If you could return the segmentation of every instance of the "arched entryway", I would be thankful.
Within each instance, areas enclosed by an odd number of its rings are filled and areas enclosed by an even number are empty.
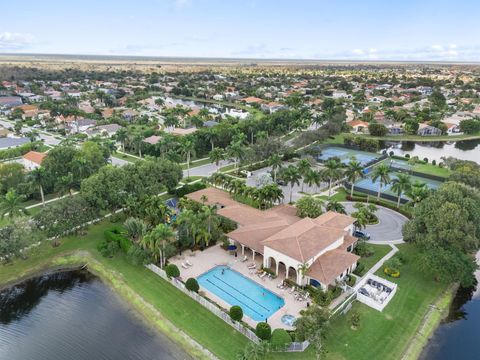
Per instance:
[[[286,278],[295,282],[297,282],[298,275],[297,271],[294,267],[290,266],[287,271],[287,275]]]
[[[267,268],[276,273],[277,268],[277,264],[276,260],[272,257],[269,257],[267,260]]]
[[[286,266],[283,262],[279,261],[278,264],[276,272],[278,278],[283,279],[287,278],[286,277],[286,271],[287,267]]]

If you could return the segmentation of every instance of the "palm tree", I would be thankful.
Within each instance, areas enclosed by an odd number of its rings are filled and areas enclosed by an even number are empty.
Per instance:
[[[311,169],[304,175],[304,182],[310,187],[311,187],[313,186],[314,184],[317,189],[319,185],[320,187],[321,179],[319,172],[318,172]]]
[[[122,151],[125,152],[125,143],[128,137],[128,133],[126,129],[122,127],[116,132],[115,136],[116,140],[120,142],[122,146]]]
[[[140,243],[147,231],[147,226],[143,220],[136,218],[130,217],[124,222],[124,226],[127,237],[135,243]]]
[[[302,263],[298,268],[298,270],[301,276],[302,281],[309,269],[309,265],[306,263]]]
[[[233,142],[228,146],[227,151],[228,155],[234,159],[234,166],[235,170],[237,168],[237,164],[245,154],[245,151],[240,141],[236,141],[238,142]]]
[[[302,191],[303,193],[304,187],[305,177],[308,172],[311,171],[311,165],[309,161],[305,158],[303,159],[301,159],[297,164],[297,168],[302,178],[301,192]]]
[[[210,161],[211,161],[216,164],[217,168],[217,172],[219,171],[219,167],[220,161],[224,160],[225,159],[225,155],[223,150],[219,148],[215,148],[217,149],[213,149],[209,154]]]
[[[390,175],[391,169],[385,164],[381,164],[379,165],[373,169],[372,176],[372,180],[375,182],[378,178],[379,182],[378,185],[377,200],[380,200],[380,197],[382,185],[386,185],[390,183],[391,179],[390,180]]]
[[[164,267],[166,260],[166,254],[165,252],[167,244],[173,242],[175,235],[170,226],[163,224],[159,224],[148,234],[142,239],[142,245],[147,249],[151,251],[155,259],[160,262],[161,267]]]
[[[364,177],[363,168],[360,162],[354,159],[352,159],[347,165],[347,167],[345,171],[345,174],[347,179],[351,184],[351,188],[350,197],[353,197],[355,182],[359,179]]]
[[[42,205],[45,206],[45,200],[43,188],[45,182],[46,176],[45,169],[41,167],[39,167],[32,170],[29,175],[33,183],[39,187],[39,189],[41,197]]]
[[[430,192],[425,183],[419,182],[420,181],[415,181],[411,186],[407,193],[408,197],[413,201],[414,205],[414,207],[428,196]]]
[[[334,159],[328,159],[324,164],[324,168],[321,172],[324,178],[328,179],[329,185],[329,189],[328,194],[330,198],[331,195],[331,190],[333,181],[338,179],[342,176],[342,172],[341,169],[342,165],[338,160]]]
[[[218,133],[216,129],[215,131],[215,128],[212,128],[205,132],[205,138],[210,142],[211,146],[211,150],[213,151],[215,147],[215,139],[216,141],[218,137]]]
[[[194,214],[193,210],[187,209],[183,209],[180,213],[176,219],[176,223],[179,225],[185,225],[186,234],[187,238],[190,236],[190,232],[191,228],[190,225],[195,222],[196,217],[195,212]]]
[[[195,147],[194,143],[190,139],[186,138],[185,139],[182,143],[182,153],[186,156],[187,164],[187,178],[190,178],[189,172],[190,168],[190,162],[191,156],[195,151]]]
[[[291,204],[292,200],[293,187],[296,183],[296,185],[300,185],[300,182],[301,176],[297,168],[291,165],[290,164],[284,171],[282,175],[283,179],[290,185],[290,199],[289,201]]]
[[[277,154],[275,154],[271,156],[268,161],[269,165],[272,167],[273,175],[273,181],[276,182],[277,176],[277,171],[281,168],[282,162],[282,158]]]
[[[134,135],[132,140],[134,143],[136,148],[137,148],[140,159],[142,156],[142,148],[144,139],[143,135],[138,133]]]
[[[344,205],[337,201],[331,201],[327,203],[326,208],[327,211],[331,211],[343,214],[346,214],[346,211]]]
[[[400,208],[400,203],[402,194],[409,190],[412,185],[410,176],[406,174],[399,174],[398,177],[393,179],[392,182],[391,190],[397,193],[398,198],[397,201],[397,208]]]
[[[7,192],[4,197],[1,198],[0,203],[0,218],[3,219],[7,214],[10,220],[14,218],[23,214],[28,214],[27,210],[22,205],[22,203],[25,199],[25,197],[16,193],[16,191],[12,189]]]

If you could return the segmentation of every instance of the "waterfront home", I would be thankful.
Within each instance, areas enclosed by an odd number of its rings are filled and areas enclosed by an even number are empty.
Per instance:
[[[364,121],[358,120],[355,120],[347,122],[347,125],[352,127],[352,133],[359,133],[368,132],[368,129],[369,123]]]
[[[227,192],[213,188],[208,188],[186,195],[188,198],[199,202],[206,199],[206,204],[217,206],[218,214],[231,220],[238,225],[237,229],[227,234],[230,244],[239,247],[243,256],[251,255],[253,261],[258,257],[262,258],[263,267],[272,271],[280,278],[289,279],[298,285],[304,285],[308,284],[326,289],[342,279],[355,270],[359,257],[352,253],[358,239],[352,236],[355,219],[349,216],[330,211],[315,218],[301,218],[296,215],[296,207],[288,205],[279,205],[267,210],[259,210],[233,200]]]
[[[424,123],[419,125],[419,130],[418,128],[417,134],[421,136],[440,136],[442,133],[443,132],[439,129],[433,126]]]

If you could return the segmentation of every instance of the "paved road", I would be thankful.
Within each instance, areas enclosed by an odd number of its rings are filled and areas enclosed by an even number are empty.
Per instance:
[[[109,160],[110,160],[111,164],[117,166],[123,166],[129,164],[131,164],[131,162],[125,160],[112,156],[111,156]]]
[[[40,139],[44,140],[45,144],[53,146],[57,146],[61,141],[62,140],[57,139],[52,135],[47,134],[45,133],[41,130],[32,128],[24,125],[21,130],[22,134],[27,134],[33,130],[35,130],[38,132]],[[14,125],[10,122],[4,120],[0,120],[0,125],[6,128],[13,128]]]
[[[217,171],[217,167],[215,164],[209,163],[211,164],[206,164],[201,166],[195,167],[194,168],[195,164],[191,164],[190,167],[190,176],[206,176],[204,177],[210,176],[213,172]],[[220,162],[220,167],[223,167],[233,163],[232,161],[228,160],[224,160]],[[183,172],[184,177],[187,177],[187,171],[186,168]]]
[[[404,223],[408,220],[406,217],[390,209],[384,207],[378,206],[378,210],[376,214],[379,220],[379,223],[375,225],[367,225],[366,230],[371,236],[370,242],[375,243],[386,243],[390,244],[403,242],[402,228]],[[349,214],[356,210],[353,208],[354,202],[344,202],[343,204],[346,210]]]

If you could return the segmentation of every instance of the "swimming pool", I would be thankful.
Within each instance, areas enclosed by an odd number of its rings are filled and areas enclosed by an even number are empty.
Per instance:
[[[197,278],[199,285],[217,296],[232,306],[237,305],[241,307],[245,315],[256,321],[265,321],[285,304],[283,299],[262,286],[233,270],[227,266],[217,266]]]

